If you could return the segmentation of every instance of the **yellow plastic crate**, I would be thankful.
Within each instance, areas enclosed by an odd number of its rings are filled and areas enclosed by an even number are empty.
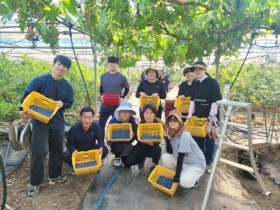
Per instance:
[[[146,104],[154,104],[154,106],[155,104],[157,111],[160,104],[160,99],[158,95],[157,97],[151,96],[140,96],[139,102],[140,104],[141,111],[143,110],[143,106]]]
[[[157,180],[158,180],[160,176],[162,176],[173,179],[176,173],[175,172],[175,171],[170,170],[164,167],[157,165],[153,171],[151,173],[148,179],[148,180],[152,185],[154,187],[159,190],[164,192],[171,196],[173,196],[177,189],[178,189],[179,183],[173,183],[171,189],[166,188],[158,184],[157,185]]]
[[[182,113],[188,113],[190,104],[191,97],[186,97],[184,98],[176,98],[175,103],[174,101],[174,106],[176,110],[180,111]]]
[[[120,130],[129,130],[130,133],[132,131],[132,127],[130,123],[124,123],[120,124],[116,123],[117,124],[109,124],[108,127],[107,132],[108,140],[110,140],[112,142],[129,142],[130,140],[130,138],[126,139],[123,139],[119,138],[121,139],[112,138],[113,131]]]
[[[49,121],[55,114],[59,108],[55,103],[55,101],[49,98],[48,98],[41,94],[37,92],[33,91],[26,97],[21,106],[22,106],[24,111],[28,111],[27,112],[32,114],[37,120],[47,124]],[[31,109],[29,107],[33,105],[35,105],[47,110],[51,110],[53,111],[51,116],[49,117],[46,116],[42,114]]]
[[[143,124],[139,124],[137,129],[137,133],[138,139],[140,142],[151,141],[155,142],[156,143],[160,143],[163,139],[163,125],[160,123],[145,123]],[[153,139],[145,140],[141,139],[141,135],[142,137],[143,135],[154,136],[160,136],[160,139]]]
[[[192,118],[188,120],[185,122],[185,126],[187,130],[188,131],[189,131],[192,136],[203,137],[205,137],[207,134],[207,118],[202,118],[192,117]]]
[[[101,159],[101,155],[100,157],[99,152],[96,148],[95,150],[82,151],[78,152],[73,152],[72,155],[72,163],[74,171],[76,175],[80,175],[85,174],[94,173],[98,171],[102,164]],[[83,168],[76,168],[76,164],[86,163],[91,161],[96,161],[96,165],[94,166],[87,167]]]

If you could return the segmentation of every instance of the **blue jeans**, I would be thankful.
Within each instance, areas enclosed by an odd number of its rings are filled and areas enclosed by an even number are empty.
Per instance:
[[[62,174],[62,159],[63,149],[64,129],[45,129],[33,128],[32,132],[31,143],[32,149],[30,165],[30,185],[41,185],[44,181],[44,162],[47,154],[49,151],[49,165],[48,176],[51,178],[56,178]]]
[[[211,165],[213,161],[213,158],[215,150],[215,143],[214,139],[211,139],[208,135],[204,138],[200,137],[193,137],[196,142],[200,148],[204,155],[206,160],[206,164],[209,165]]]

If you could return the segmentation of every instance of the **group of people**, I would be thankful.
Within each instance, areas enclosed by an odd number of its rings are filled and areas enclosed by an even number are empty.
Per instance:
[[[165,124],[162,120],[162,113],[163,109],[161,103],[158,108],[153,104],[147,104],[139,108],[141,122],[135,120],[135,113],[130,102],[125,99],[129,91],[129,84],[125,76],[118,71],[119,58],[112,56],[107,59],[108,71],[101,76],[100,87],[101,102],[99,123],[94,122],[95,111],[90,107],[83,107],[80,112],[80,121],[69,129],[67,137],[67,150],[63,152],[63,143],[65,130],[63,114],[66,108],[70,108],[74,101],[72,85],[63,78],[71,66],[71,61],[67,56],[59,55],[53,60],[53,69],[51,73],[34,78],[27,87],[23,96],[21,102],[33,91],[37,91],[45,96],[54,100],[59,109],[52,119],[46,124],[34,119],[31,114],[19,108],[20,115],[24,118],[32,118],[32,126],[31,145],[32,149],[30,167],[30,183],[27,189],[27,195],[33,198],[39,191],[39,187],[44,181],[44,162],[48,152],[49,161],[48,179],[55,182],[64,182],[68,179],[62,172],[62,161],[72,166],[72,154],[78,151],[85,151],[97,148],[103,160],[111,150],[114,155],[113,164],[117,167],[121,166],[130,167],[136,166],[140,169],[144,167],[146,158],[152,158],[152,163],[149,169],[152,171],[162,158],[163,166],[177,171],[173,181],[179,183],[182,187],[189,188],[197,186],[199,179],[206,170],[206,165],[210,166],[213,158],[214,148],[214,140],[208,137],[203,138],[193,137],[185,130],[183,114],[176,110],[171,110],[165,120]],[[204,117],[218,114],[218,107],[215,102],[221,98],[218,83],[207,74],[205,62],[200,61],[183,70],[186,80],[180,84],[178,97],[191,97],[189,113],[183,113],[188,120],[193,116]],[[155,67],[151,66],[143,72],[148,78],[140,82],[135,97],[146,96],[152,96],[166,99],[166,90],[163,83],[158,80],[159,72]],[[162,149],[159,144],[152,141],[138,141],[137,132],[138,123],[163,123],[166,153],[162,154]],[[111,116],[109,123],[130,123],[132,127],[130,134],[130,142],[110,142],[106,133],[106,123]],[[107,103],[107,93],[112,95],[118,99],[113,103]]]

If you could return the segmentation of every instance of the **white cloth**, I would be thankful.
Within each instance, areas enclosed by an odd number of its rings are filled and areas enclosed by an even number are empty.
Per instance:
[[[204,173],[204,170],[201,170],[201,169],[191,165],[183,164],[180,176],[180,185],[185,188],[190,188],[194,186],[195,184]],[[177,159],[172,155],[168,153],[166,153],[162,155],[162,158],[163,166],[170,169],[175,171],[177,164]]]

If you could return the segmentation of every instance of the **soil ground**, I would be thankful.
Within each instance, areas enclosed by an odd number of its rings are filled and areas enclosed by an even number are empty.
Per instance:
[[[67,182],[60,184],[62,183],[51,184],[47,183],[41,186],[39,194],[33,198],[28,198],[26,195],[26,188],[28,184],[29,174],[29,164],[30,160],[27,155],[24,160],[20,169],[7,177],[8,192],[6,209],[23,210],[35,209],[42,210],[49,209],[74,210],[79,208],[79,206],[92,182],[95,178],[97,174],[93,174],[77,176],[69,176],[70,167],[64,164],[63,169],[64,173],[67,174],[68,178]],[[246,189],[249,195],[250,199],[255,200],[260,209],[275,210],[280,208],[280,186],[276,184],[271,175],[264,170],[261,171],[261,176],[266,186],[271,193],[271,195],[267,197],[260,193],[261,189],[256,180],[250,180],[244,177],[241,170],[230,167],[229,168],[238,179],[243,187]],[[254,145],[254,150],[261,158],[269,163],[280,173],[280,148],[279,144],[272,145],[263,143]],[[232,160],[237,161],[237,150],[226,148],[223,151],[222,156]],[[47,175],[48,161],[46,161],[45,167],[46,177]]]

